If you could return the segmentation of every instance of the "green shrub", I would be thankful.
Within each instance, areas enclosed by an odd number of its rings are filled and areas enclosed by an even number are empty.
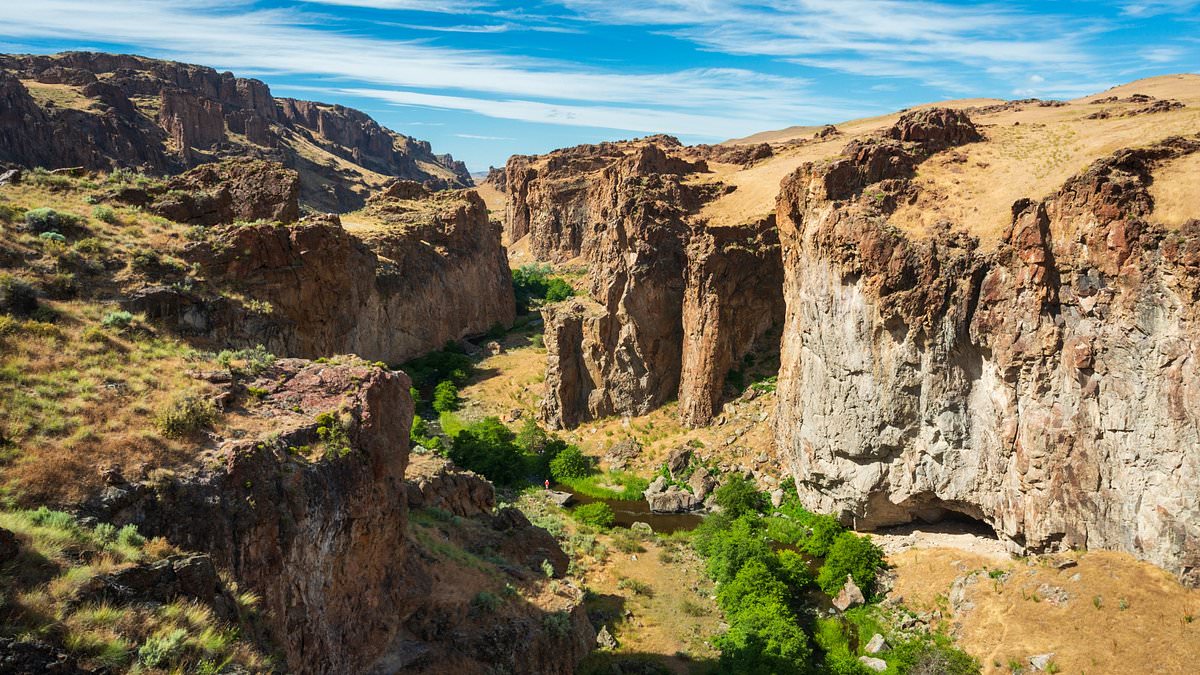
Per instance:
[[[771,559],[775,555],[770,546],[763,538],[757,522],[750,515],[734,519],[709,516],[696,531],[695,544],[698,550],[706,559],[706,567],[710,576],[720,583],[726,583],[732,580],[746,563],[755,559]]]
[[[873,593],[876,576],[883,563],[883,551],[866,537],[861,537],[851,532],[844,532],[836,538],[819,572],[817,580],[823,591],[835,596],[844,586],[847,575],[852,577],[865,596],[870,597]]]
[[[116,534],[116,543],[121,546],[137,549],[142,547],[145,543],[145,539],[139,532],[135,524],[127,524],[119,529]]]
[[[185,629],[177,629],[171,632],[148,638],[138,650],[138,660],[140,665],[147,668],[162,668],[168,666],[181,655],[185,644],[186,633]]]
[[[38,302],[37,295],[33,287],[24,281],[8,274],[0,274],[0,312],[19,317],[26,317],[32,315],[38,308]]]
[[[835,517],[827,515],[813,515],[809,520],[808,526],[812,529],[812,534],[802,546],[804,552],[817,557],[826,557],[838,536],[845,532],[845,529]]]
[[[767,498],[757,488],[753,481],[740,474],[732,474],[726,482],[715,491],[715,501],[726,512],[735,518],[748,513],[757,513],[765,510],[768,504]]]
[[[235,374],[240,374],[253,377],[262,374],[274,364],[276,357],[260,344],[251,349],[231,350],[221,351],[216,357],[217,364]]]
[[[472,601],[472,607],[481,612],[490,613],[495,613],[503,603],[502,599],[493,593],[486,591],[481,591],[475,595]]]
[[[409,375],[415,387],[423,391],[427,391],[438,383],[448,380],[458,386],[466,383],[474,369],[471,359],[465,355],[457,344],[449,342],[442,351],[434,352],[408,362],[401,369]]]
[[[346,425],[336,412],[324,412],[317,415],[315,419],[317,425],[316,433],[325,446],[325,456],[330,457],[343,457],[351,452],[351,446]]]
[[[559,481],[575,478],[583,478],[595,472],[593,459],[584,454],[577,446],[570,445],[560,452],[549,463],[549,469],[552,476]]]
[[[793,551],[784,549],[777,553],[778,568],[778,576],[793,590],[798,591],[814,583],[815,577],[807,561],[800,555]]]
[[[522,315],[541,302],[557,302],[574,296],[574,289],[562,279],[551,276],[553,270],[549,265],[529,264],[511,272],[518,313]]]
[[[64,232],[78,225],[80,221],[79,217],[69,214],[63,213],[47,207],[42,207],[25,212],[25,224],[29,230],[39,235],[46,232]]]
[[[109,523],[100,523],[94,527],[93,533],[97,540],[105,544],[114,542],[117,537],[118,531],[116,527]]]
[[[47,231],[39,234],[39,238],[43,241],[58,243],[63,243],[66,241],[66,237],[60,233],[55,231]]]
[[[615,522],[615,515],[610,507],[606,504],[602,502],[594,502],[579,506],[572,511],[572,516],[578,521],[584,524],[603,529],[607,529],[613,526]]]
[[[919,674],[926,673],[942,675],[978,675],[980,668],[979,662],[969,655],[953,646],[944,634],[915,638],[893,646],[889,656],[889,662],[896,672]]]
[[[720,662],[721,672],[761,675],[801,675],[809,672],[812,653],[808,638],[794,615],[783,605],[773,602],[768,604],[750,605],[730,621],[730,630],[713,641],[721,651]]]
[[[563,639],[569,636],[572,631],[570,616],[564,611],[560,611],[544,615],[543,626],[551,636],[557,639]]]
[[[523,477],[524,455],[514,441],[514,434],[495,417],[489,417],[469,425],[452,436],[448,453],[451,460],[463,467],[481,474],[499,485],[512,485]]]
[[[211,423],[217,416],[216,408],[212,401],[202,396],[194,394],[183,394],[175,397],[163,408],[159,412],[155,420],[156,425],[164,436],[172,438],[180,438],[188,436]]]
[[[0,222],[10,223],[16,221],[18,218],[23,216],[24,210],[19,207],[12,206],[7,204],[0,204]]]
[[[452,412],[458,410],[461,404],[458,393],[458,389],[452,381],[447,380],[441,382],[435,387],[432,404],[435,411],[440,413],[445,412]]]
[[[116,224],[118,220],[116,213],[112,208],[106,205],[98,205],[93,208],[92,215],[96,219],[109,224]]]
[[[129,327],[133,321],[133,316],[130,312],[124,311],[110,311],[105,314],[101,320],[101,325],[110,329],[123,330]]]

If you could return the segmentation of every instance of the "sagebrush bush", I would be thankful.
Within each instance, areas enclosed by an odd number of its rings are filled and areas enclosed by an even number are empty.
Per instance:
[[[155,424],[163,435],[172,438],[180,438],[188,436],[208,425],[216,419],[217,413],[214,403],[205,397],[195,394],[183,394],[177,396],[161,409],[155,419]]]
[[[333,412],[325,412],[318,415],[315,420],[317,425],[316,431],[318,436],[325,445],[325,453],[327,457],[341,457],[347,455],[351,450],[351,445],[346,425],[338,414]]]
[[[104,205],[98,205],[93,208],[92,215],[96,219],[109,224],[115,224],[119,221],[116,212],[110,206]]]
[[[106,328],[118,330],[123,330],[129,327],[133,322],[133,316],[130,312],[117,310],[108,312],[101,318],[101,325]]]
[[[79,224],[80,218],[71,214],[63,213],[47,207],[41,207],[26,212],[24,217],[26,226],[29,230],[39,235],[46,232],[63,232]]]

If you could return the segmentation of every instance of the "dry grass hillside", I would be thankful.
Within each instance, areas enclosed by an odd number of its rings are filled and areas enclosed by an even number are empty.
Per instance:
[[[913,235],[924,235],[930,226],[942,220],[968,229],[986,243],[995,241],[1009,223],[1011,204],[1021,198],[1043,199],[1092,162],[1121,148],[1148,145],[1170,136],[1200,134],[1200,75],[1182,74],[1141,80],[1059,105],[975,99],[928,104],[967,109],[986,140],[937,154],[919,167],[915,183],[922,195],[915,204],[901,206],[890,221]],[[749,168],[713,164],[714,173],[696,180],[719,180],[737,187],[734,192],[706,206],[701,215],[713,225],[738,224],[772,212],[780,180],[804,163],[835,156],[850,139],[868,135],[896,122],[898,113],[835,124],[840,134],[823,139],[814,137],[817,127],[795,127],[734,140],[730,144],[767,142],[776,147],[776,155]],[[1162,167],[1155,177],[1153,193],[1159,205],[1152,217],[1174,225],[1196,215],[1193,205],[1200,188],[1195,157]],[[1147,110],[1161,102],[1181,102],[1182,106],[1160,112]]]

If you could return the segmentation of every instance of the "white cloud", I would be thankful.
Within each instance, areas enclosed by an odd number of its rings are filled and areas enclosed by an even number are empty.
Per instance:
[[[1143,1],[1132,2],[1122,5],[1122,13],[1128,16],[1137,17],[1149,17],[1157,15],[1188,12],[1200,5],[1200,1],[1194,0],[1147,0]]]
[[[315,4],[344,6],[388,10],[411,10],[435,13],[465,13],[479,11],[486,8],[489,3],[474,2],[470,0],[443,0],[432,2],[425,0],[301,0],[305,2]]]
[[[1184,50],[1173,47],[1159,47],[1145,49],[1140,52],[1140,56],[1145,60],[1154,63],[1169,63],[1177,60],[1184,54]]]
[[[459,138],[479,140],[502,141],[514,141],[518,139],[511,137],[469,134],[463,133],[453,134]]]

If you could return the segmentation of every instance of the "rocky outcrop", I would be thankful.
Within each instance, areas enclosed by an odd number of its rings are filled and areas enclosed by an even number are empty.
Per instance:
[[[755,223],[719,228],[696,228],[692,233],[687,254],[688,262],[682,317],[684,330],[679,395],[681,420],[686,424],[696,426],[707,424],[718,411],[726,374],[764,337],[780,326],[784,312],[782,263],[774,216]]]
[[[207,338],[218,344],[250,347],[261,344],[276,354],[313,358],[335,353],[348,353],[396,364],[468,336],[513,323],[515,307],[505,252],[479,195],[469,192],[427,194],[419,200],[381,200],[375,203],[383,223],[356,236],[346,231],[334,217],[312,217],[284,228],[274,223],[249,223],[211,229],[205,240],[187,245],[180,255],[198,267],[211,289],[145,286],[131,292],[124,304],[131,311],[140,311],[183,332]],[[231,299],[224,288],[246,298],[242,301]]]
[[[135,168],[155,174],[172,174],[222,158],[247,156],[279,161],[300,174],[302,200],[327,210],[351,210],[361,207],[378,174],[423,182],[436,189],[472,186],[468,168],[448,155],[434,154],[429,144],[388,130],[360,111],[335,105],[272,97],[267,84],[205,67],[128,55],[70,52],[51,56],[0,56],[0,162],[50,168],[79,166],[89,169]],[[32,94],[42,85],[66,86],[77,101],[69,106],[39,101]]]
[[[230,159],[200,166],[158,185],[149,187],[120,187],[100,194],[100,198],[146,208],[154,214],[181,223],[203,226],[264,220],[285,223],[295,222],[300,216],[299,198],[300,181],[297,173],[277,163],[251,159]]]
[[[595,148],[595,154],[586,156],[577,148],[542,161],[548,166],[558,162],[586,166],[609,160],[617,150],[625,153],[615,162],[588,176],[578,177],[575,189],[586,192],[585,212],[574,231],[587,233],[571,241],[564,254],[583,254],[589,269],[589,295],[543,309],[548,356],[547,389],[541,416],[553,426],[572,427],[584,421],[614,414],[642,415],[678,395],[688,424],[703,424],[711,419],[731,364],[742,357],[765,332],[782,320],[781,269],[772,220],[726,228],[710,228],[692,220],[702,204],[721,192],[722,186],[688,184],[684,175],[704,168],[671,156],[659,146],[640,141],[628,146],[612,144]],[[535,249],[539,240],[555,241],[536,225],[543,216],[555,221],[562,212],[534,209],[529,241]],[[509,163],[509,193],[547,194],[541,191],[560,182],[514,184],[512,177],[521,170]],[[548,244],[546,250],[564,250]]]
[[[880,138],[850,145],[837,161],[803,167],[785,181],[778,205],[787,309],[778,392],[777,440],[806,505],[866,528],[959,513],[985,521],[1016,548],[1038,550],[1077,546],[1127,550],[1187,577],[1200,569],[1200,512],[1193,497],[1200,485],[1200,389],[1196,385],[1196,273],[1200,258],[1200,226],[1194,221],[1175,232],[1146,220],[1153,205],[1147,190],[1155,164],[1200,150],[1200,139],[1171,139],[1148,149],[1124,150],[1099,161],[1044,202],[1020,201],[1013,208],[1012,225],[996,252],[981,252],[975,239],[944,225],[926,240],[909,237],[887,224],[889,210],[913,188],[905,178],[928,153],[975,137],[962,119],[921,111],[945,122],[932,127],[910,116]]]
[[[465,514],[444,533],[410,523],[407,438],[413,412],[407,376],[344,356],[326,364],[284,359],[245,384],[261,392],[248,412],[272,431],[259,437],[216,438],[213,449],[189,467],[147,484],[110,479],[110,487],[83,507],[86,512],[117,524],[136,523],[141,531],[208,554],[245,589],[261,595],[260,618],[288,673],[446,672],[483,673],[499,663],[513,672],[571,673],[595,638],[582,607],[582,593],[567,583],[548,608],[512,599],[497,614],[483,615],[471,604],[479,592],[495,586],[493,578],[457,561],[483,550],[508,561],[495,572],[517,584],[545,582],[544,562],[558,575],[566,571],[567,559],[552,537],[509,508],[492,515],[490,486],[472,475],[457,476],[445,466],[412,475],[417,494],[434,496]],[[168,560],[157,569],[138,571],[138,585],[154,596],[176,586],[210,588],[203,575],[180,576],[186,561]],[[562,619],[545,619],[553,609]],[[471,494],[452,494],[465,486]]]

